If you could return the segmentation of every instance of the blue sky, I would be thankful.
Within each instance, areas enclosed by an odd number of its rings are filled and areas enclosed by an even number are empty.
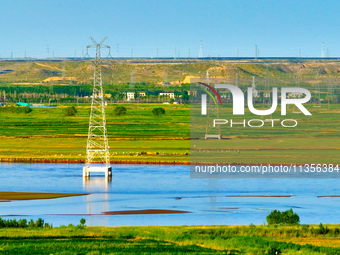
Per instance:
[[[87,45],[91,44],[89,35],[99,40],[108,35],[106,43],[112,47],[112,56],[129,57],[156,57],[158,48],[158,56],[172,57],[176,54],[180,57],[197,57],[199,53],[200,41],[203,40],[203,56],[220,57],[253,57],[257,45],[260,57],[320,57],[323,41],[325,45],[325,53],[332,57],[340,57],[340,1],[334,0],[275,0],[212,0],[208,1],[196,0],[113,0],[109,1],[99,0],[94,1],[66,0],[20,0],[6,1],[0,0],[0,46],[1,58],[16,57],[24,57],[25,51],[27,56],[43,58],[48,57],[66,57],[81,56]]]

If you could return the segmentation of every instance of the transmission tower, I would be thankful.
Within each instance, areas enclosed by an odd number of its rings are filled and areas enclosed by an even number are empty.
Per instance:
[[[106,36],[99,44],[91,37],[93,44],[86,47],[88,55],[88,48],[96,48],[96,57],[94,63],[94,81],[92,99],[90,118],[89,125],[87,145],[87,155],[85,167],[83,169],[83,176],[88,178],[91,172],[105,172],[105,176],[108,177],[112,175],[112,169],[110,165],[109,149],[107,135],[105,112],[104,99],[104,94],[102,84],[101,61],[101,48],[107,48],[110,50],[109,46],[103,44],[106,38]],[[92,163],[100,163],[106,165],[102,167],[94,167]]]
[[[119,50],[119,44],[116,44],[116,55],[118,59],[120,57]]]
[[[62,63],[62,77],[65,82],[66,72],[66,64],[64,60]]]
[[[203,58],[203,41],[200,41],[200,47],[199,54],[199,58]]]
[[[257,59],[259,55],[259,50],[256,44],[255,47],[255,59]]]
[[[322,45],[321,56],[321,58],[325,58],[325,44],[323,41]]]
[[[134,70],[132,70],[130,74],[130,81],[129,86],[130,88],[134,88]]]

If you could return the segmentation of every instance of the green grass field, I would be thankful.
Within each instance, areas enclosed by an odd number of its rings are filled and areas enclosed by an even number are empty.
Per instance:
[[[275,128],[267,127],[259,128],[239,127],[235,128],[221,127],[221,132],[224,137],[231,138],[226,141],[208,140],[201,140],[193,142],[200,151],[210,150],[215,147],[222,148],[224,155],[230,163],[246,164],[257,163],[323,163],[340,163],[338,158],[340,137],[339,130],[340,120],[339,116],[340,110],[340,105],[331,105],[329,110],[325,104],[320,108],[315,108],[311,105],[306,105],[313,115],[309,118],[300,114],[292,114],[292,109],[288,109],[286,119],[293,118],[298,119],[299,125],[295,128]],[[109,142],[112,161],[126,162],[130,161],[177,162],[190,162],[190,109],[188,105],[139,104],[124,104],[127,109],[127,114],[123,116],[114,116],[113,111],[115,105],[109,104],[106,111]],[[80,105],[76,116],[65,116],[64,111],[65,107],[49,108],[33,108],[32,112],[27,114],[5,112],[0,110],[0,134],[2,141],[0,148],[0,157],[3,161],[20,160],[24,161],[37,160],[85,160],[85,154],[90,105]],[[163,107],[167,111],[164,116],[157,117],[152,115],[151,110],[155,107]],[[274,113],[273,118],[283,119],[278,113]],[[249,119],[254,118],[247,112],[244,118]],[[206,128],[202,126],[200,133],[205,134]]]
[[[326,255],[333,255],[340,254],[339,225],[324,225],[326,232],[320,232],[319,226],[264,226],[248,225],[250,226],[190,226],[168,227],[88,227],[74,226],[44,229],[32,228],[21,229],[5,228],[0,229],[0,254],[131,254],[246,254],[250,255],[279,254],[290,255],[294,254],[309,255],[321,254]]]

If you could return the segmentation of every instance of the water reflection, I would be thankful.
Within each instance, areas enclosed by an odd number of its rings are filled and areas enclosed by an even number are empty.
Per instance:
[[[86,196],[86,211],[87,215],[101,215],[105,212],[109,211],[109,204],[110,196],[109,192],[112,181],[111,177],[107,178],[99,177],[83,177],[83,189],[87,192],[92,194]],[[108,225],[108,217],[99,217],[101,218],[95,217],[96,218],[88,217],[88,225]]]
[[[104,178],[102,177],[93,177],[87,176],[89,177],[83,177],[83,187],[84,191],[88,192],[103,191],[109,192],[112,180],[112,177],[108,177]]]

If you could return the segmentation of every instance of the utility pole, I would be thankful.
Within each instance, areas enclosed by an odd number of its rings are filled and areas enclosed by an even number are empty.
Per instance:
[[[98,44],[91,36],[90,38],[94,44],[87,46],[86,51],[87,56],[88,54],[88,48],[96,48],[96,57],[94,63],[94,83],[93,88],[91,109],[89,125],[87,145],[87,155],[85,167],[83,169],[83,177],[89,177],[91,172],[105,172],[105,177],[109,178],[112,174],[112,169],[110,165],[109,149],[107,135],[105,112],[104,95],[102,84],[101,61],[101,48],[107,48],[110,50],[109,46],[103,44],[106,38],[106,37]],[[95,167],[91,165],[94,163],[100,163],[106,165],[102,167]]]

